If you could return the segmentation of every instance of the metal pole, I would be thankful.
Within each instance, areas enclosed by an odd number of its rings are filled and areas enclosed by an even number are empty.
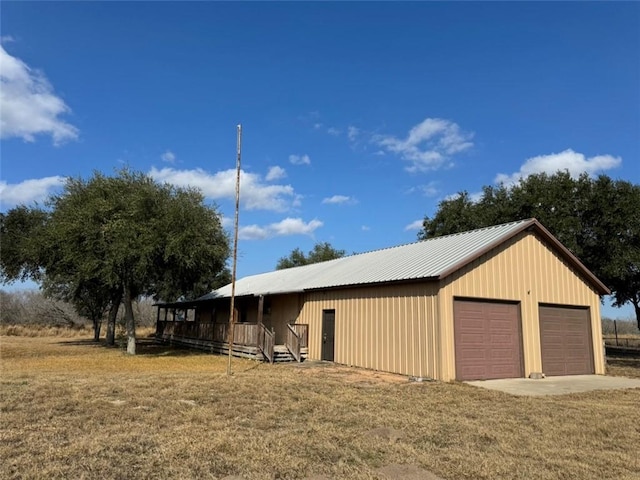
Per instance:
[[[231,376],[231,362],[234,337],[235,315],[234,316],[235,304],[235,290],[236,274],[237,254],[238,232],[239,207],[240,189],[241,154],[242,127],[239,123],[237,126],[237,167],[235,209],[234,234],[234,245],[233,250],[232,273],[229,325],[230,329],[229,335],[228,354],[227,375]]]

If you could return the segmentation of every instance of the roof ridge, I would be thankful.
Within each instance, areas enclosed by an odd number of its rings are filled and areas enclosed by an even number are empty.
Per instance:
[[[518,220],[504,223],[496,225],[492,225],[471,230],[429,238],[424,240],[419,240],[412,242],[384,247],[367,251],[354,253],[333,259],[281,269],[277,269],[253,274],[243,278],[272,274],[281,271],[291,271],[317,265],[325,265],[331,262],[336,262],[364,255],[380,252],[389,251],[413,245],[423,244],[427,242],[449,238],[462,235],[465,235],[485,230],[489,230],[530,221],[535,219],[529,218],[528,219]]]
[[[532,217],[525,219],[507,222],[500,224],[477,228],[475,229],[443,235],[401,244],[389,246],[363,252],[354,253],[341,258],[349,258],[361,255],[395,249],[411,245],[421,244],[425,242],[457,236],[469,234],[480,231],[494,229],[520,223],[525,223],[534,220]],[[338,260],[336,259],[332,259],[327,261]],[[317,262],[321,264],[325,262]]]

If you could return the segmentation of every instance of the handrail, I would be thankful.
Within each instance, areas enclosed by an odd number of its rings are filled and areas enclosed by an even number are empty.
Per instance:
[[[270,331],[262,324],[258,324],[258,340],[257,344],[259,349],[265,356],[270,363],[273,363],[274,359],[274,350],[275,338],[274,333]]]
[[[301,362],[301,339],[298,334],[290,324],[287,325],[286,347],[290,352],[297,362]]]
[[[301,341],[301,348],[305,348],[308,347],[308,338],[309,324],[299,324],[290,324],[291,328],[296,332]]]

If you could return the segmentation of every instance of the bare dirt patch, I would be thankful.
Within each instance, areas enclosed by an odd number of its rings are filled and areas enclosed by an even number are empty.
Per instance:
[[[328,362],[316,362],[312,361],[299,364],[294,363],[279,365],[277,367],[288,369],[293,369],[304,375],[319,376],[343,382],[362,386],[373,385],[398,384],[407,384],[409,379],[405,376],[384,372],[344,366]]]
[[[232,377],[225,376],[227,358],[142,344],[140,356],[130,357],[118,349],[96,346],[86,339],[0,337],[0,406],[2,414],[0,425],[0,478],[143,478],[218,479],[228,476],[253,480],[320,478],[341,479],[392,479],[384,468],[392,466],[435,475],[444,479],[636,479],[640,466],[636,448],[640,441],[640,390],[609,391],[540,398],[517,397],[463,385],[434,382],[411,383],[404,377],[333,365],[305,368],[288,365],[268,365],[234,358]],[[392,432],[401,432],[394,441]]]
[[[414,465],[406,465],[392,464],[385,467],[378,469],[377,473],[381,474],[384,478],[391,480],[401,479],[406,480],[441,480],[441,478],[432,473]]]

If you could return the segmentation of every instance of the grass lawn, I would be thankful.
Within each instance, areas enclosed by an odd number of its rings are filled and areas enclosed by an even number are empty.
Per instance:
[[[447,479],[640,479],[640,389],[530,398],[513,396],[457,383],[411,383],[404,377],[332,365],[268,365],[234,358],[232,377],[225,376],[227,358],[145,344],[139,346],[140,355],[132,357],[81,338],[0,336],[1,366],[0,478],[119,478],[213,479],[235,474],[247,479],[304,478],[310,477],[367,479],[384,478],[378,471],[389,464],[411,464]],[[611,364],[611,373],[640,377],[640,361]]]

